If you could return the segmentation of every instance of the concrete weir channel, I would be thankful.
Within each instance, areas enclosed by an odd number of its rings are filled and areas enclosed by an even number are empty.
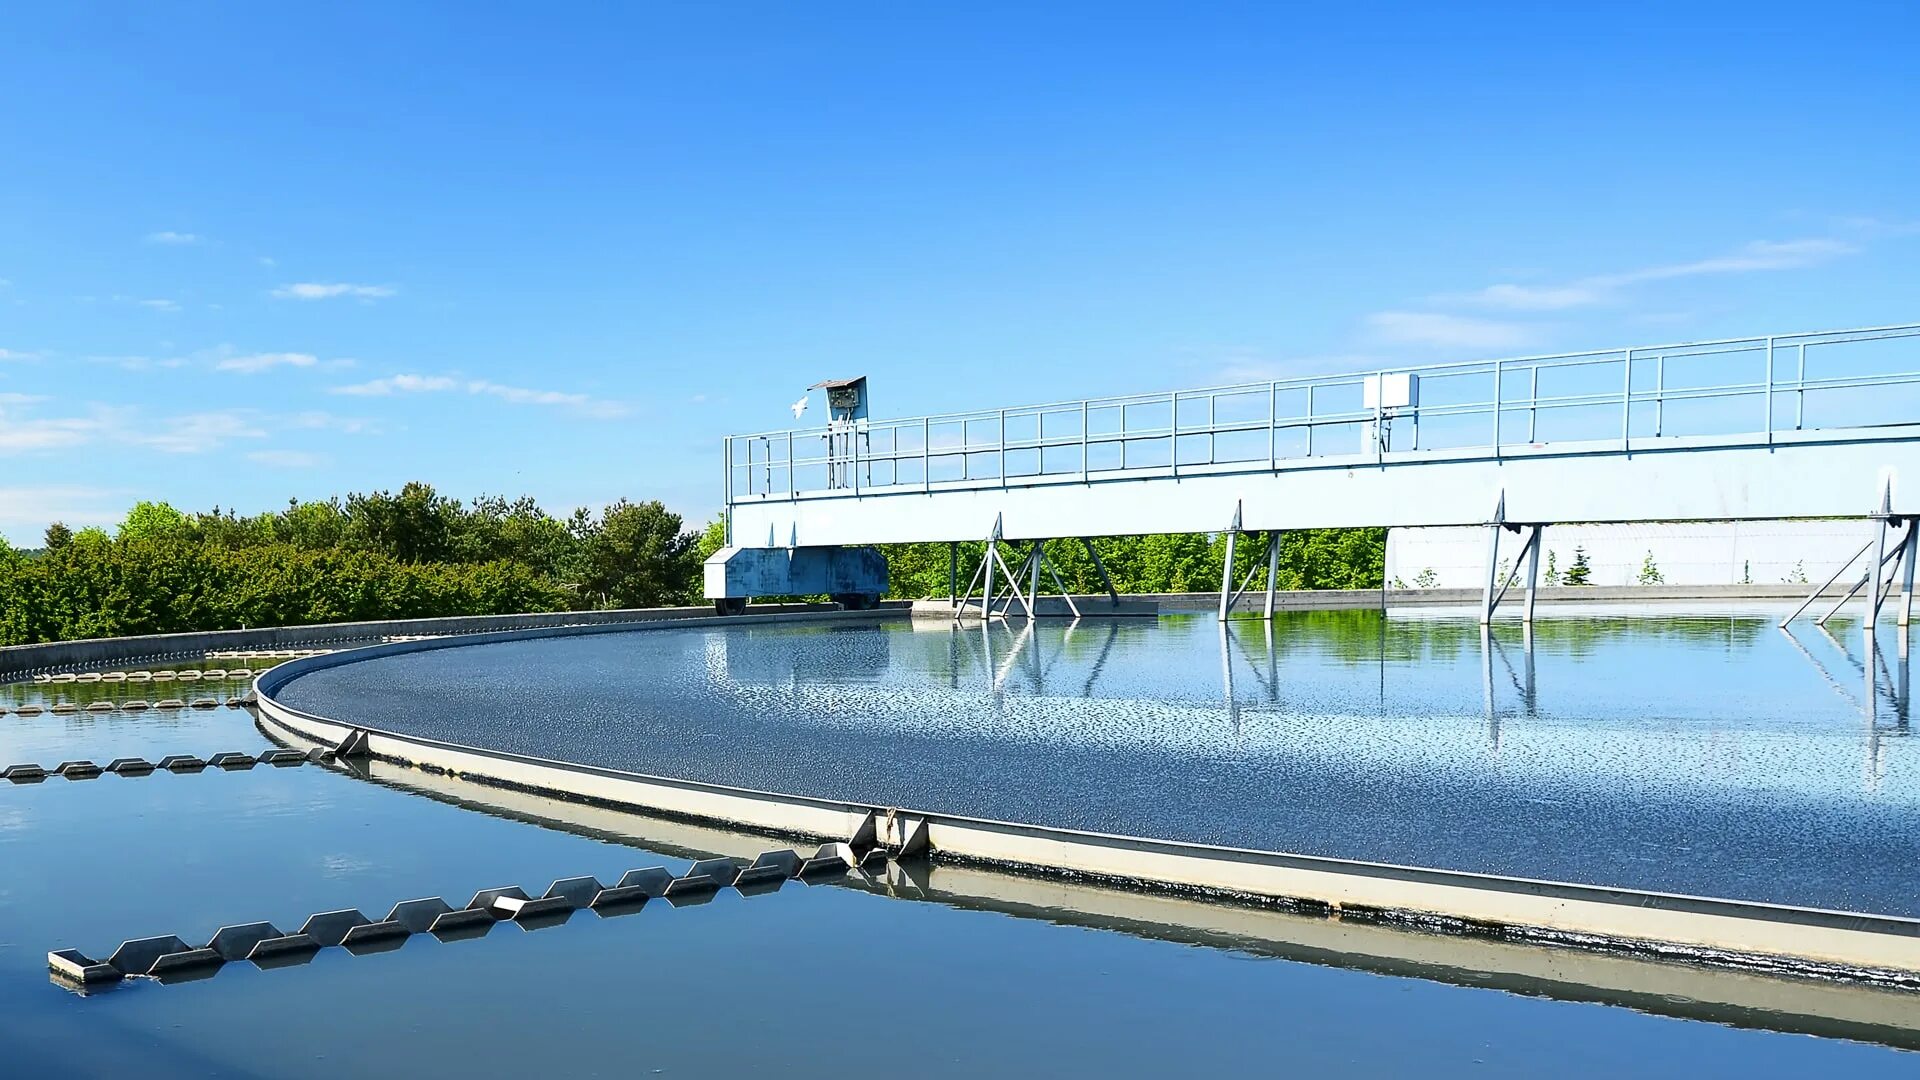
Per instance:
[[[1095,832],[745,788],[550,759],[408,734],[306,712],[280,701],[279,692],[303,675],[367,660],[433,650],[564,636],[694,627],[746,628],[786,622],[909,618],[904,609],[856,615],[806,612],[538,628],[389,643],[292,660],[256,678],[262,729],[289,746],[327,748],[346,761],[363,760],[501,789],[845,847],[851,863],[877,858],[955,867],[973,865],[1112,886],[1148,894],[1210,898],[1227,905],[1281,906],[1335,917],[1554,949],[1572,949],[1907,989],[1920,987],[1920,919],[1380,863]],[[50,963],[88,970],[91,958],[55,954]]]

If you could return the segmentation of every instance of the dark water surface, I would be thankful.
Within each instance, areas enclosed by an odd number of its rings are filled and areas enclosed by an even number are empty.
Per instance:
[[[1555,609],[1526,641],[1517,624],[1502,625],[1485,646],[1470,614],[1319,612],[1221,626],[1209,617],[955,628],[939,622],[668,629],[463,647],[366,661],[297,678],[281,690],[289,705],[343,720],[517,752],[736,785],[1081,828],[1420,865],[1884,913],[1920,915],[1920,779],[1908,733],[1903,661],[1876,653],[1872,696],[1858,624],[1782,634],[1773,608],[1749,607],[1708,614]]]
[[[458,903],[477,889],[591,873],[607,881],[633,866],[688,864],[625,842],[496,817],[317,767],[0,786],[0,1036],[7,1076],[747,1076],[828,1077],[866,1068],[913,1076],[1411,1075],[1513,1077],[1911,1075],[1917,1058],[1896,1049],[1675,1019],[1611,1007],[1327,967],[828,886],[791,886],[751,900],[730,892],[701,907],[650,905],[631,917],[603,920],[583,911],[561,926],[530,932],[502,923],[480,940],[446,944],[416,936],[395,952],[359,957],[331,948],[305,966],[269,971],[231,963],[205,981],[165,986],[141,979],[84,999],[48,982],[44,953],[68,945],[102,955],[123,939],[172,932],[198,942],[220,925],[266,919],[290,928],[312,912],[352,906],[377,916],[398,899],[441,894]],[[0,758],[64,756],[63,732],[97,758],[118,749],[258,749],[267,745],[243,712],[219,710],[166,723],[151,715],[106,726],[0,719]],[[653,634],[661,646],[676,642],[726,672],[726,646],[708,654],[699,635]],[[889,644],[941,640],[889,631]]]

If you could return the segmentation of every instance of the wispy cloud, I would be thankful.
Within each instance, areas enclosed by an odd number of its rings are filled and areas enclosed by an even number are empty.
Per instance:
[[[33,361],[41,359],[41,354],[34,352],[15,350],[0,348],[0,362],[22,362]]]
[[[199,244],[203,241],[203,237],[194,233],[171,231],[156,231],[146,235],[145,242],[152,244],[180,246]]]
[[[379,433],[383,428],[377,421],[362,417],[343,416],[319,410],[310,410],[283,417],[280,422],[281,427],[292,429],[326,431],[353,435]]]
[[[401,374],[356,384],[332,387],[330,393],[353,396],[390,396],[403,393],[437,392],[453,390],[460,385],[456,379],[443,376],[425,376],[410,374]]]
[[[45,398],[23,394],[8,394],[0,398],[0,454],[26,453],[74,448],[89,443],[111,428],[114,417],[110,410],[96,409],[84,416],[45,417],[33,415],[33,410],[25,407],[43,402]]]
[[[310,368],[320,364],[319,358],[312,354],[285,352],[273,353],[261,353],[223,358],[215,363],[215,370],[244,374],[256,374],[279,368]]]
[[[0,487],[0,530],[20,546],[37,546],[40,542],[42,529],[50,522],[58,520],[73,526],[109,526],[121,520],[126,493],[94,486],[40,486]]]
[[[1638,284],[1692,277],[1790,270],[1815,266],[1862,250],[1857,244],[1833,238],[1807,238],[1788,241],[1755,241],[1724,254],[1685,262],[1654,265],[1615,273],[1589,276],[1569,283],[1553,285],[1497,284],[1468,293],[1449,294],[1434,298],[1435,302],[1519,312],[1559,311],[1616,301],[1621,291]]]
[[[135,298],[130,301],[137,305],[152,310],[169,313],[174,313],[181,310],[181,305],[174,300],[162,298]]]
[[[292,450],[261,450],[247,453],[244,457],[248,460],[267,467],[296,469],[316,467],[325,463],[327,459],[324,455],[309,452]]]
[[[512,404],[566,408],[597,419],[612,419],[630,414],[631,410],[625,403],[594,398],[586,394],[512,386],[485,380],[461,380],[446,376],[399,374],[362,383],[333,387],[331,393],[355,396],[389,396],[405,393],[429,393],[462,392],[469,395],[492,397]]]
[[[1387,311],[1372,314],[1365,319],[1369,337],[1382,344],[1424,346],[1467,349],[1503,349],[1523,346],[1536,339],[1537,330],[1523,325],[1486,319],[1431,312]]]
[[[192,454],[210,452],[234,440],[266,438],[267,433],[256,415],[248,410],[217,410],[167,417],[134,426],[122,435],[125,441],[168,454]]]
[[[366,300],[387,298],[396,294],[397,290],[393,286],[344,283],[319,283],[307,282],[287,284],[276,288],[270,293],[274,298],[311,301],[345,297]]]

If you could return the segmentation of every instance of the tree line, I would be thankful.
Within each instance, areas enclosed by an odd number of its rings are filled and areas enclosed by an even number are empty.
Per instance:
[[[186,513],[162,502],[140,502],[113,531],[51,524],[37,551],[0,547],[0,644],[324,622],[702,604],[701,561],[722,545],[723,529],[717,520],[696,531],[658,501],[618,501],[595,512],[582,507],[563,519],[549,514],[531,499],[485,495],[464,503],[417,481],[400,488],[320,501],[290,501],[284,509],[244,516],[228,508]],[[1226,549],[1221,535],[1177,534],[1093,540],[1115,585],[1123,593],[1217,590]],[[1316,530],[1284,534],[1277,584],[1288,589],[1379,588],[1384,561],[1384,530]],[[948,593],[949,544],[885,545],[894,599],[944,596]],[[1100,573],[1080,541],[1054,541],[1047,559],[1074,592],[1100,592]],[[1265,565],[1264,543],[1249,535],[1235,549],[1235,579]],[[985,554],[983,541],[953,546],[963,589]],[[1005,556],[1016,565],[1025,545],[1012,545]]]

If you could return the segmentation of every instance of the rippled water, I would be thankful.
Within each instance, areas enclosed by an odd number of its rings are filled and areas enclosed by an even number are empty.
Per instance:
[[[342,719],[514,751],[739,785],[1073,827],[1506,874],[1887,913],[1920,915],[1920,779],[1908,734],[1904,661],[1876,653],[1872,695],[1858,625],[1780,633],[1772,607],[1695,612],[1554,609],[1527,640],[1517,625],[1503,625],[1485,644],[1471,614],[1311,612],[1221,626],[1208,617],[955,628],[941,622],[679,628],[445,649],[354,664],[297,678],[280,694],[290,705]]]

